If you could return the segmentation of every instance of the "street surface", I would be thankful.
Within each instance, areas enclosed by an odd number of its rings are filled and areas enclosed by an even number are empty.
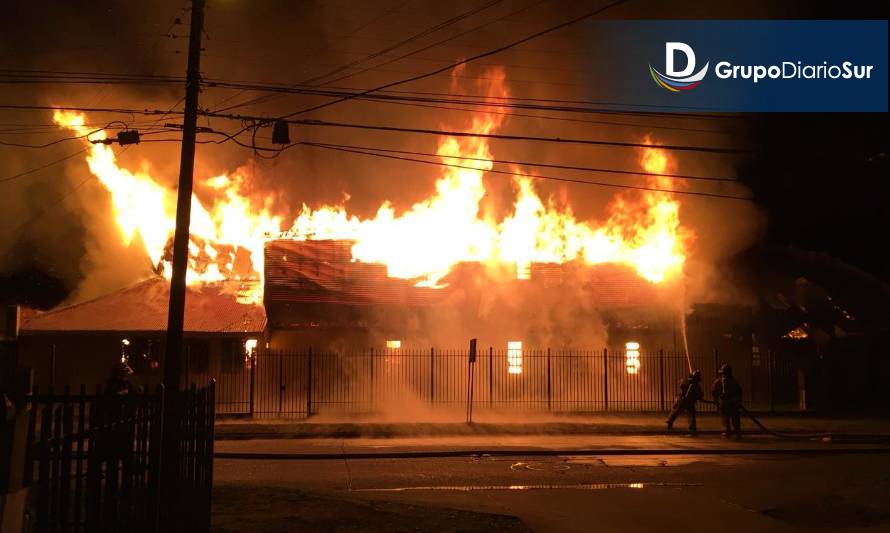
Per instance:
[[[381,439],[286,439],[218,441],[217,453],[329,454],[327,459],[217,459],[215,470],[214,524],[217,531],[570,531],[801,531],[816,528],[844,531],[890,531],[890,450],[878,444],[845,445],[818,441],[785,441],[757,435],[733,442],[711,436],[567,436],[489,436]],[[518,454],[451,457],[383,458],[388,454],[410,452],[462,452],[476,449]],[[384,454],[379,458],[343,459],[343,455]],[[645,455],[634,455],[642,450],[655,452]]]

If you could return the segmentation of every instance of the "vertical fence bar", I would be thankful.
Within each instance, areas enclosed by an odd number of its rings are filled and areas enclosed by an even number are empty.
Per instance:
[[[430,348],[430,368],[429,381],[430,399],[430,403],[433,404],[435,396],[434,391],[434,348]]]
[[[312,368],[312,348],[310,347],[307,353],[307,380],[306,389],[307,393],[306,398],[306,418],[310,417],[312,413],[312,379],[313,375]]]
[[[61,524],[62,520],[60,505],[61,479],[61,447],[60,445],[63,437],[62,426],[64,414],[65,400],[64,395],[60,405],[56,406],[54,400],[52,411],[53,415],[52,420],[52,427],[49,447],[50,469],[50,489],[49,524],[53,530],[57,530]]]
[[[60,525],[63,532],[68,532],[70,512],[70,500],[72,457],[74,419],[74,403],[71,398],[70,393],[70,386],[66,384],[64,388],[64,419],[62,428],[61,459],[61,468],[60,513]]]
[[[755,385],[753,365],[753,354],[748,357],[749,369],[749,409],[754,410],[755,394]],[[758,354],[758,358],[760,357]]]
[[[603,403],[604,411],[608,411],[609,405],[609,397],[608,374],[608,349],[604,347],[603,352]]]
[[[253,417],[255,408],[255,375],[258,358],[255,351],[254,353],[249,355],[250,366],[248,370],[248,382],[249,396],[248,400],[249,406],[249,414]]]
[[[493,349],[490,345],[488,354],[489,364],[489,385],[488,389],[489,405],[490,408],[493,407]]]
[[[373,410],[375,402],[375,368],[374,351],[372,347],[370,350],[370,393],[369,410]]]
[[[553,393],[551,381],[550,366],[550,348],[547,348],[547,410],[552,412],[553,408]]]
[[[770,349],[768,352],[768,358],[767,362],[768,366],[768,381],[769,403],[769,407],[771,412],[775,412],[774,395],[773,376],[774,356],[774,352]]]
[[[278,374],[279,380],[278,403],[278,412],[279,418],[282,413],[282,409],[283,397],[285,388],[284,379],[284,355],[283,351],[278,353],[279,359],[279,370]]]
[[[84,474],[83,463],[86,411],[86,401],[85,397],[87,392],[85,384],[81,384],[79,392],[77,432],[77,440],[75,470],[75,487],[73,517],[74,526],[76,531],[80,531],[82,523],[81,508],[83,499],[84,481]]]
[[[151,441],[149,445],[150,452],[148,478],[151,506],[151,531],[159,531],[161,499],[160,470],[160,463],[162,459],[160,452],[160,448],[163,441],[163,433],[166,393],[163,384],[158,384],[156,388],[156,401],[153,407],[153,417],[151,423]]]
[[[663,349],[659,349],[659,407],[662,412],[666,410],[665,401],[665,385],[664,366],[664,362],[665,354]]]

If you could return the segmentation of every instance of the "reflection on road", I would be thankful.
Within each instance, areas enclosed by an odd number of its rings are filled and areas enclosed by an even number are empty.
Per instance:
[[[632,483],[595,483],[573,484],[542,484],[486,485],[455,485],[421,486],[352,489],[353,492],[396,492],[419,491],[456,491],[460,492],[481,491],[514,491],[537,490],[596,490],[619,489],[668,488],[678,488],[700,486],[703,484],[691,483],[630,482]]]

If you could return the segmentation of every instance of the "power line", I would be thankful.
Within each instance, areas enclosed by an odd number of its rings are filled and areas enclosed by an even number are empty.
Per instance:
[[[413,0],[406,0],[375,17],[366,23],[360,25],[346,34],[347,38],[353,36],[364,29],[381,20],[392,13],[397,11]],[[217,111],[223,111],[231,108],[221,108],[222,105],[246,92],[246,90],[242,90],[237,93],[221,100],[212,106]],[[323,50],[325,47],[316,47],[310,52],[313,53]],[[311,54],[306,54],[302,57],[307,57]],[[267,98],[265,95],[259,98]]]
[[[651,104],[637,104],[620,102],[512,97],[505,96],[409,91],[382,91],[371,93],[372,89],[338,88],[325,88],[310,86],[289,86],[244,82],[236,82],[214,79],[205,79],[205,85],[210,87],[254,90],[323,96],[340,97],[344,100],[390,100],[450,103],[488,107],[504,107],[541,110],[603,114],[619,114],[639,116],[656,116],[672,118],[689,119],[739,118],[734,115],[680,111],[647,111],[594,107],[580,107],[574,104],[585,106],[612,106],[636,108],[649,107],[656,109],[671,109],[694,110],[699,108],[688,106],[675,106]],[[270,122],[274,119],[265,119]]]
[[[25,228],[31,225],[50,211],[50,209],[67,201],[69,197],[70,197],[94,177],[89,173],[85,178],[61,197],[51,204],[47,205],[33,216],[26,220],[15,229],[12,233],[14,235],[18,235]],[[115,157],[119,156],[133,145],[126,145],[119,152],[115,154]],[[71,157],[72,157],[77,154],[72,154]]]
[[[722,177],[696,176],[668,173],[655,173],[603,168],[594,167],[566,165],[524,161],[493,159],[474,157],[444,155],[426,152],[399,150],[374,147],[335,144],[329,143],[311,143],[314,145],[327,147],[390,153],[405,155],[411,155],[472,161],[488,162],[507,165],[518,165],[528,167],[538,167],[601,173],[608,173],[652,177],[720,182],[738,182],[734,179]]]
[[[687,145],[653,145],[640,142],[609,141],[601,140],[514,135],[490,133],[477,133],[462,131],[455,131],[362,124],[336,122],[317,120],[302,120],[286,119],[287,123],[309,126],[332,127],[407,133],[413,133],[442,136],[471,137],[504,140],[515,140],[619,147],[634,148],[660,148],[665,150],[736,154],[748,153],[748,150],[735,148],[695,146]],[[252,120],[260,122],[267,119],[258,117],[202,112],[204,116],[237,120]],[[232,136],[236,136],[250,128],[245,128]]]
[[[314,78],[308,83],[313,83],[367,61],[371,60],[417,40],[437,32],[438,31],[479,13],[504,1],[502,0],[492,0],[484,4],[433,26],[385,48],[342,66],[327,73]],[[353,75],[352,74],[327,82],[332,83]]]
[[[0,104],[0,110],[29,111],[74,111],[104,113],[111,113],[135,115],[139,114],[144,115],[154,115],[181,114],[181,112],[165,111],[158,109],[144,109],[140,110],[136,109],[118,108],[85,107],[83,106],[57,106],[35,105],[5,104]]]
[[[491,169],[483,172],[522,177],[596,186],[647,191],[698,196],[725,199],[748,201],[751,199],[743,197],[696,191],[689,191],[609,183],[543,175],[530,175],[521,173]],[[337,151],[411,162],[479,171],[484,171],[479,168],[400,156],[342,148],[316,143],[300,143],[303,145]]]
[[[361,95],[420,80],[444,72],[451,70],[457,67],[488,56],[494,55],[532,40],[590,18],[627,1],[628,0],[616,0],[604,6],[580,16],[535,33],[497,48],[464,59],[426,73],[389,83],[364,91]],[[346,97],[307,108],[284,115],[279,118],[288,118],[327,107],[348,100],[354,97]]]
[[[67,141],[84,139],[100,131],[105,130],[109,128],[99,128],[85,134],[69,137],[65,137],[39,145],[33,145],[21,143],[12,143],[4,141],[0,141],[0,146],[5,146],[34,149],[43,149]],[[164,133],[175,130],[165,129],[152,129],[154,130],[140,131],[140,136],[146,136],[160,133]],[[139,142],[150,142],[146,140],[142,140]]]
[[[579,123],[603,125],[610,125],[614,126],[691,132],[696,133],[704,133],[735,136],[740,134],[733,132],[702,128],[690,128],[679,126],[669,126],[621,122],[615,122],[543,115],[537,115],[491,110],[486,110],[485,113],[501,115],[511,117],[516,117]],[[397,101],[379,100],[373,100],[380,103],[425,108],[429,108],[477,113],[477,109],[464,108],[445,105],[426,104]]]
[[[319,76],[316,76],[300,83],[301,85],[314,83],[334,74],[341,72],[356,65],[375,58],[381,55],[394,50],[404,45],[431,34],[468,17],[478,13],[490,7],[499,3],[504,0],[493,0],[476,8],[435,25],[392,45],[335,69]],[[218,109],[218,111],[229,111],[233,109],[270,101],[276,97],[267,96],[252,99],[240,104],[222,109]]]
[[[329,80],[325,85],[329,85],[343,80],[352,77],[362,74],[371,70],[376,70],[382,67],[413,56],[418,53],[434,48],[489,26],[503,21],[548,1],[550,0],[540,0],[495,19],[469,29],[410,52],[402,55],[389,58],[382,63],[351,73],[344,75],[333,80]]]
[[[6,183],[17,179],[40,171],[75,157],[88,151],[88,147],[85,148],[52,161],[38,167],[9,176],[0,179],[0,183]]]

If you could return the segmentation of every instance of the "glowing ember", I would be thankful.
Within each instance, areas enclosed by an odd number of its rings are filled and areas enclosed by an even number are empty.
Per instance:
[[[382,204],[373,218],[363,219],[348,214],[344,206],[324,206],[314,210],[305,204],[293,223],[285,227],[286,215],[275,210],[273,197],[245,194],[245,171],[212,177],[198,184],[193,195],[188,283],[209,283],[227,280],[245,281],[239,300],[259,303],[262,299],[263,243],[284,234],[298,240],[319,239],[352,239],[352,260],[386,265],[389,277],[415,280],[418,286],[442,287],[442,278],[459,262],[477,262],[492,266],[514,266],[517,279],[529,279],[532,263],[580,261],[587,264],[613,263],[628,266],[650,282],[659,283],[682,272],[687,234],[680,224],[678,202],[670,192],[634,191],[616,195],[608,209],[608,217],[600,224],[577,220],[569,207],[560,207],[539,197],[531,175],[514,179],[515,199],[511,213],[499,221],[481,211],[480,203],[487,194],[483,178],[494,164],[486,138],[443,136],[437,151],[441,162],[470,168],[442,167],[435,194],[398,214],[389,201]],[[169,251],[175,224],[175,191],[162,185],[145,172],[132,172],[118,166],[113,150],[105,144],[91,144],[87,160],[90,170],[111,194],[115,218],[124,246],[140,241],[153,265],[167,277],[171,273]],[[672,169],[670,154],[654,146],[640,151],[640,165],[647,173],[660,174]],[[479,112],[465,130],[474,133],[495,132],[506,115]],[[88,133],[83,114],[59,110],[53,120],[80,135]],[[503,69],[493,69],[489,96],[507,97]],[[652,175],[649,185],[664,189],[676,187],[668,179]],[[101,131],[92,138],[105,138]]]

